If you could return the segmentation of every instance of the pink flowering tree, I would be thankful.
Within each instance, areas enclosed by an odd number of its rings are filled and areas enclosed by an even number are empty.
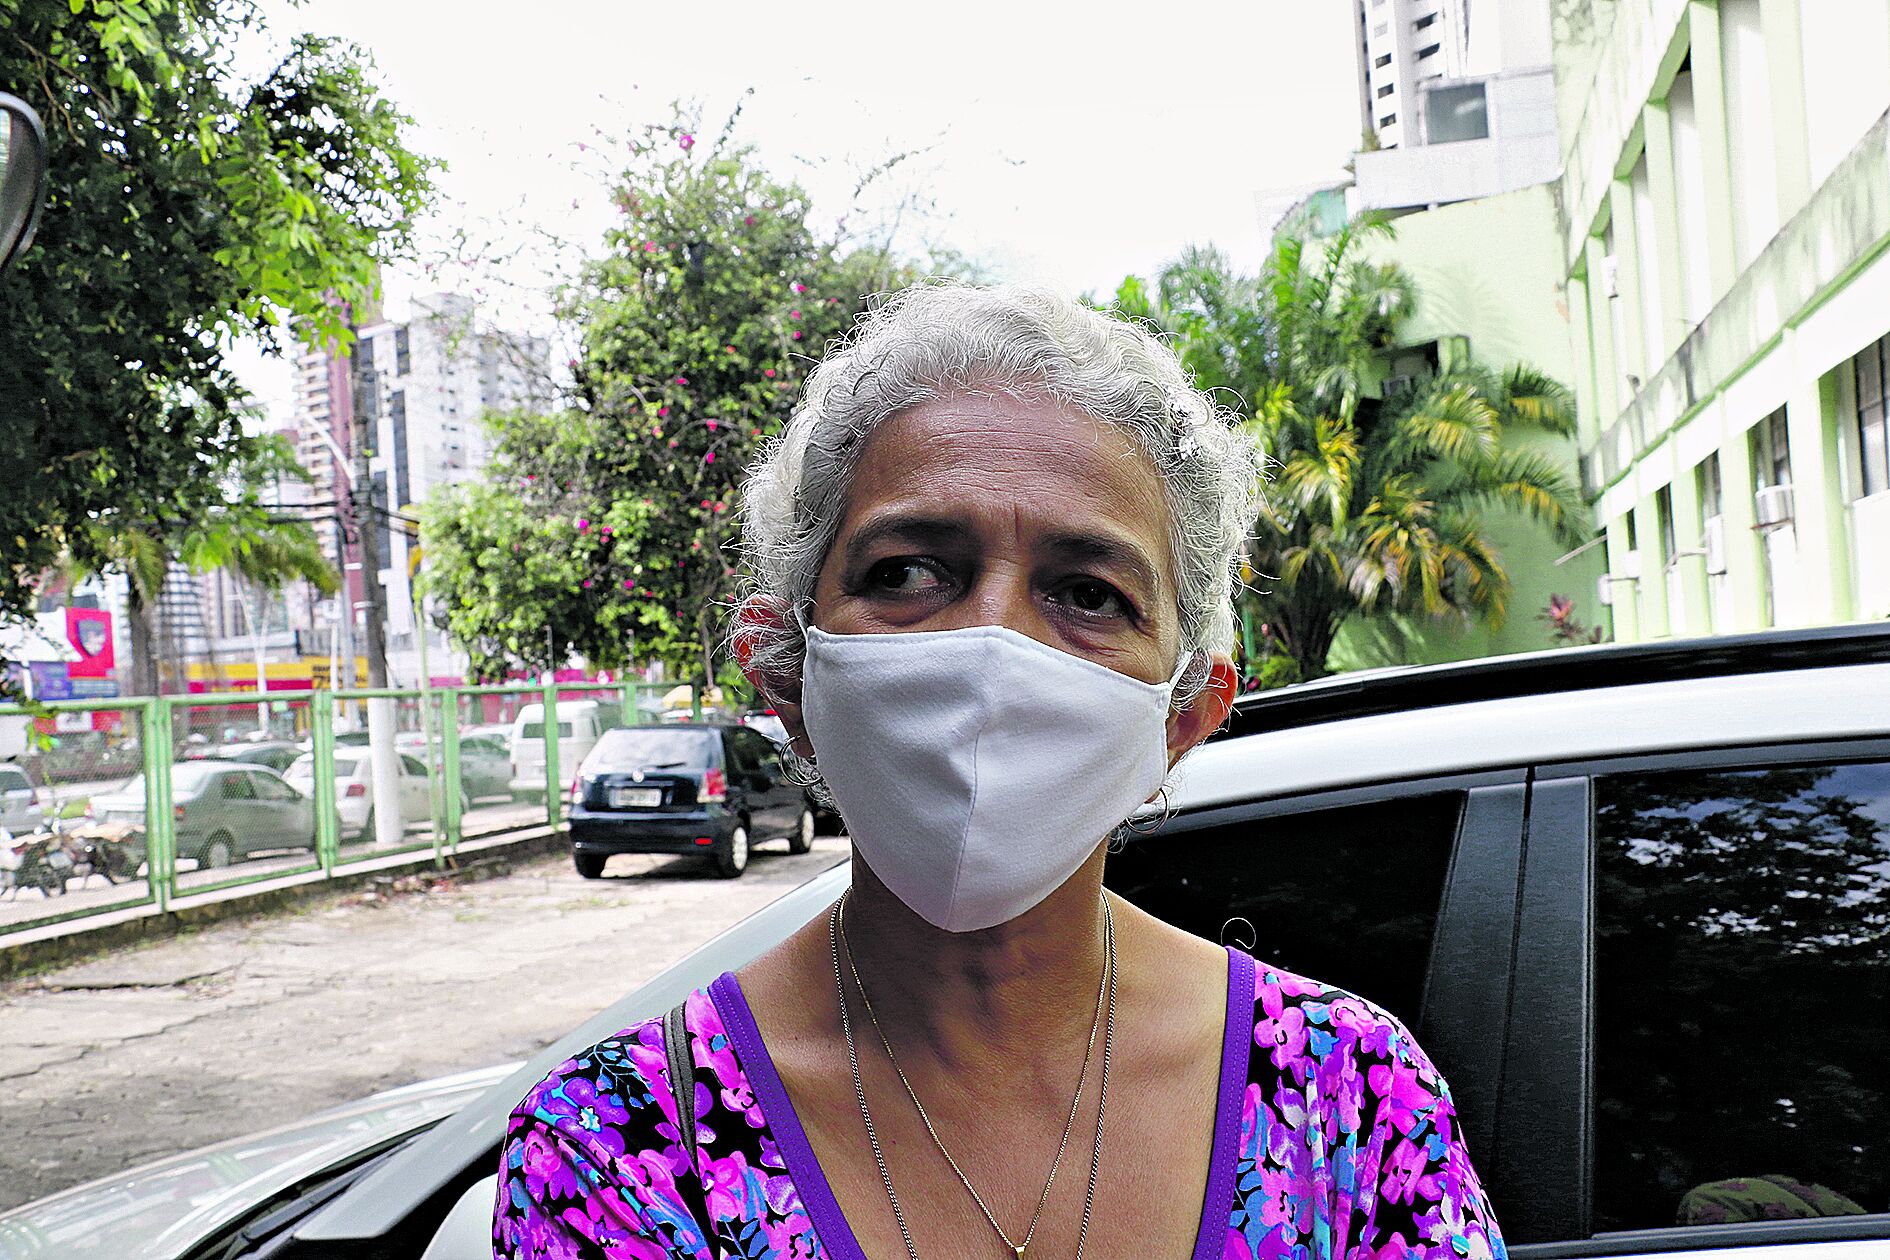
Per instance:
[[[606,668],[659,658],[689,677],[713,676],[725,607],[739,586],[734,553],[739,484],[758,446],[784,423],[826,344],[851,326],[873,292],[912,280],[917,269],[888,263],[883,249],[844,251],[812,228],[807,194],[766,174],[750,150],[707,137],[688,119],[639,140],[608,194],[620,214],[597,255],[563,294],[562,311],[581,333],[569,405],[554,413],[495,417],[497,452],[488,489],[446,494],[428,510],[427,556],[448,629],[490,673],[509,665],[539,666],[550,625],[554,665],[574,655]]]

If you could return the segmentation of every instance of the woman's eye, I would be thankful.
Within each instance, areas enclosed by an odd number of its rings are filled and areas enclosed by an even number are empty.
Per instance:
[[[920,560],[909,558],[893,558],[875,563],[866,574],[866,588],[872,591],[903,594],[922,593],[943,586],[941,576],[934,567]]]
[[[1081,612],[1103,616],[1125,616],[1130,610],[1126,600],[1112,587],[1104,582],[1092,579],[1081,579],[1065,583],[1056,593],[1056,598]]]

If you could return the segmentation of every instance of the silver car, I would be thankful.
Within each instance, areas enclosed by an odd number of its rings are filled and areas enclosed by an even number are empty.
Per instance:
[[[314,847],[313,801],[268,767],[205,759],[180,763],[171,768],[177,856],[194,860],[199,867],[220,867],[259,851]],[[92,817],[101,824],[121,823],[141,828],[146,825],[146,784],[142,773],[111,792],[91,799]]]
[[[13,765],[0,765],[0,828],[18,835],[30,832],[40,825],[44,818],[44,813],[37,800],[37,794],[23,770]]]

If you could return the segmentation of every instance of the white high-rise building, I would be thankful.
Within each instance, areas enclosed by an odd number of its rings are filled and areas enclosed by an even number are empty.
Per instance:
[[[1401,212],[1489,196],[1553,180],[1559,172],[1549,1],[1538,0],[1355,0],[1361,115],[1366,148],[1357,155],[1353,208]]]
[[[387,594],[389,667],[398,684],[416,682],[419,670],[412,588],[418,545],[415,508],[436,488],[479,476],[492,451],[483,419],[487,413],[545,404],[549,396],[548,343],[543,339],[479,327],[473,300],[458,295],[438,294],[414,299],[408,321],[380,323],[360,328],[355,360],[355,400],[367,408],[376,436],[371,464],[377,502],[393,514],[380,523],[380,557]],[[436,634],[428,640],[434,674],[446,673],[445,641]]]

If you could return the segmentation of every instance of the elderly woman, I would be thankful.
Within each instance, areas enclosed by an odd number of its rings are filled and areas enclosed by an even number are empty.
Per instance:
[[[1271,1257],[1480,1260],[1504,1254],[1494,1217],[1463,1146],[1445,1084],[1399,1021],[1363,999],[1185,934],[1103,891],[1107,843],[1230,710],[1235,555],[1255,509],[1255,452],[1159,342],[1132,325],[1037,292],[928,285],[890,300],[812,374],[805,401],[748,480],[745,543],[757,590],[739,610],[733,647],[747,674],[781,711],[796,752],[839,808],[854,842],[851,890],[825,914],[740,972],[725,974],[670,1015],[620,1032],[561,1065],[519,1105],[505,1145],[494,1232],[498,1257],[995,1257]]]

